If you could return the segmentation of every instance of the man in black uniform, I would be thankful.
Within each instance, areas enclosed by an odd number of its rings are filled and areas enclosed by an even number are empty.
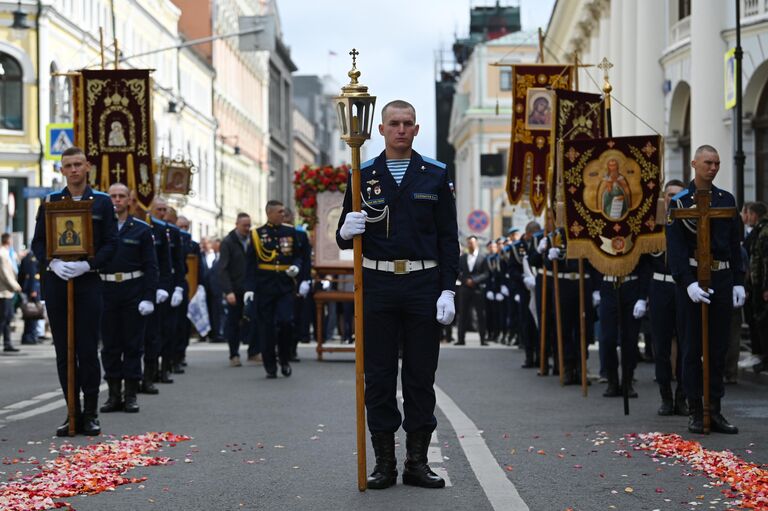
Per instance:
[[[49,194],[44,203],[60,201],[69,198],[73,200],[92,200],[92,225],[94,256],[84,260],[65,262],[59,259],[48,260],[46,256],[46,231],[45,204],[41,205],[37,213],[32,249],[45,271],[42,280],[42,288],[55,345],[57,367],[60,384],[66,399],[67,393],[67,311],[69,306],[74,306],[76,351],[75,388],[76,430],[87,435],[97,435],[101,432],[97,411],[100,376],[98,349],[99,332],[102,309],[102,284],[96,271],[105,267],[116,250],[117,232],[114,208],[107,194],[94,191],[86,184],[90,166],[82,150],[77,147],[70,147],[62,153],[61,170],[67,181],[67,185],[62,191]],[[74,304],[68,304],[66,281],[74,278]],[[57,430],[57,436],[68,436],[69,418]],[[83,394],[83,409],[81,413],[79,396],[81,389]]]
[[[444,164],[422,156],[412,150],[412,143],[419,130],[414,107],[407,102],[398,100],[384,106],[379,131],[384,137],[385,149],[379,156],[361,165],[363,212],[352,212],[351,185],[347,187],[337,234],[337,243],[342,250],[352,248],[354,236],[362,234],[365,332],[365,399],[372,442],[376,456],[376,465],[368,480],[368,488],[380,489],[395,485],[397,477],[394,436],[401,424],[406,432],[407,454],[403,476],[404,484],[433,488],[444,488],[444,480],[431,471],[427,463],[427,453],[432,433],[436,429],[434,381],[440,342],[440,325],[449,325],[455,316],[454,297],[458,268],[459,250],[455,202],[450,181]],[[402,340],[402,383],[405,418],[402,422],[396,399],[399,347]]]
[[[187,314],[190,298],[189,281],[185,278],[183,285],[184,290],[182,303],[177,309],[177,336],[178,342],[175,348],[172,370],[174,374],[183,374],[186,357],[186,353],[192,332],[192,322],[187,318]],[[191,223],[187,217],[181,215],[176,218],[175,223],[180,230],[182,241],[184,261],[185,275],[189,275],[191,270],[188,265],[188,261],[196,259],[197,263],[196,272],[197,289],[195,293],[202,288],[205,277],[205,264],[199,242],[193,241],[190,229]]]
[[[459,268],[458,279],[461,283],[458,290],[458,300],[459,312],[457,320],[458,324],[458,339],[455,345],[465,345],[465,334],[472,322],[472,312],[474,308],[477,319],[477,327],[482,347],[486,345],[487,325],[484,290],[489,278],[489,272],[485,255],[480,253],[476,236],[472,235],[466,239],[466,252],[459,257]]]
[[[139,412],[136,394],[142,376],[141,361],[147,316],[153,312],[158,280],[158,268],[151,226],[130,215],[128,209],[130,194],[129,188],[120,182],[109,187],[109,195],[117,215],[118,237],[117,251],[109,263],[102,269],[100,277],[103,282],[104,295],[104,309],[101,332],[103,346],[101,355],[104,368],[104,377],[109,387],[109,398],[99,411],[106,413],[123,410],[129,413]],[[122,387],[125,379],[125,394],[123,399]]]
[[[275,347],[278,351],[278,359],[283,376],[288,377],[293,373],[289,362],[293,338],[293,322],[294,294],[296,290],[295,278],[301,274],[302,255],[298,249],[298,242],[294,227],[283,225],[284,215],[284,205],[280,202],[272,199],[266,204],[267,223],[251,231],[251,243],[246,254],[246,281],[244,299],[246,306],[255,299],[255,304],[259,333],[258,337],[262,344],[262,359],[268,378],[276,378],[277,364],[275,357]]]
[[[311,315],[314,311],[306,306],[312,282],[311,277],[312,253],[312,247],[306,231],[302,225],[296,225],[295,229],[297,244],[296,248],[301,257],[302,264],[300,273],[295,279],[299,283],[297,296],[295,296],[294,305],[294,316],[295,324],[293,330],[293,335],[290,359],[291,362],[299,362],[297,347],[302,335],[302,330],[304,325],[308,325],[311,319],[305,317],[306,313]],[[284,208],[284,221],[286,225],[294,226],[294,216],[292,210],[288,208]]]
[[[676,208],[690,208],[695,206],[695,194],[697,190],[707,190],[711,195],[710,207],[736,207],[735,200],[730,193],[714,186],[713,182],[720,168],[720,160],[716,148],[705,144],[697,149],[691,164],[695,171],[695,178],[688,186],[671,200],[666,232],[669,267],[676,284],[676,302],[682,313],[684,331],[681,344],[683,360],[682,368],[684,391],[688,400],[689,412],[688,430],[694,433],[703,433],[703,385],[701,321],[701,302],[710,303],[709,324],[711,427],[713,431],[730,434],[738,434],[738,428],[727,421],[721,413],[721,399],[724,394],[723,373],[729,341],[729,332],[733,308],[743,306],[745,300],[744,277],[740,244],[742,230],[739,215],[732,219],[712,219],[710,233],[712,262],[711,289],[702,289],[697,282],[696,253],[697,247],[696,222],[685,219],[672,219],[671,212]]]

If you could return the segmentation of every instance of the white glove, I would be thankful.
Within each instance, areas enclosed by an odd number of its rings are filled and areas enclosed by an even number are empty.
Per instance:
[[[502,302],[504,299],[504,295],[501,293],[496,293],[495,296],[495,300],[498,302]]]
[[[343,224],[340,230],[341,239],[348,240],[352,239],[356,235],[364,234],[367,214],[364,210],[360,212],[351,212],[347,213]]]
[[[291,265],[285,272],[289,277],[293,278],[297,276],[299,272],[299,268],[295,265]]]
[[[546,237],[543,237],[540,241],[537,247],[537,251],[539,254],[543,254],[547,249],[548,245],[548,241]]]
[[[311,285],[311,281],[309,280],[305,280],[300,283],[298,292],[301,297],[306,297],[308,294],[310,290]]]
[[[174,290],[173,294],[171,298],[171,306],[173,307],[177,307],[182,303],[183,299],[183,288],[178,286],[174,288]]]
[[[455,316],[454,296],[455,292],[447,290],[443,290],[437,301],[437,313],[436,318],[439,323],[443,325],[448,325],[452,323]]]
[[[50,270],[54,272],[58,277],[65,281],[72,277],[71,271],[64,261],[57,259],[53,259],[49,264]]]
[[[200,285],[198,285],[196,291],[196,293],[200,293],[202,291],[204,294],[205,290],[204,286]]]
[[[534,276],[527,275],[523,278],[523,282],[527,290],[531,291],[534,290],[536,281]]]
[[[736,308],[742,307],[745,303],[746,295],[744,286],[736,285],[733,288],[733,306]]]
[[[157,289],[156,294],[156,303],[159,304],[164,303],[169,297],[169,293],[166,291],[162,289]]]
[[[712,302],[710,302],[709,297],[713,292],[710,288],[708,292],[703,289],[699,286],[698,282],[694,282],[687,287],[687,292],[691,300],[695,303],[704,303],[708,304]]]
[[[560,249],[558,248],[554,248],[554,247],[549,249],[548,254],[548,259],[552,261],[560,258]]]
[[[66,262],[62,264],[68,269],[68,273],[71,273],[70,278],[75,278],[80,276],[86,273],[91,270],[89,263],[85,261],[76,261],[72,262]]]
[[[500,289],[501,293],[505,296],[510,296],[510,292],[508,287],[506,285],[502,285]]]
[[[147,300],[142,300],[138,305],[138,310],[141,316],[146,316],[154,312],[154,305],[151,301]]]
[[[321,283],[321,287],[323,291],[328,291],[331,287],[331,282],[328,280],[322,280]]]
[[[494,295],[493,291],[487,291],[486,294],[486,299],[492,301],[495,299],[495,295]]]
[[[593,291],[592,296],[592,303],[595,308],[599,306],[601,302],[601,300],[600,291],[595,290],[597,291]]]
[[[647,309],[647,305],[646,300],[640,299],[635,303],[633,311],[633,315],[635,319],[639,319],[645,316]]]
[[[519,294],[515,294],[514,296],[514,300],[516,303],[520,303],[521,299],[520,295]]]
[[[246,291],[244,294],[243,300],[245,305],[246,305],[253,301],[254,297],[254,292],[252,291]]]

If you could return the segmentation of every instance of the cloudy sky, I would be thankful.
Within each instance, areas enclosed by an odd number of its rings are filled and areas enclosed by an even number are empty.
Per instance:
[[[361,0],[354,2],[340,0],[325,0],[309,2],[305,0],[277,0],[284,40],[291,49],[292,58],[299,69],[298,74],[329,74],[335,78],[340,86],[348,82],[347,73],[352,64],[348,53],[353,46],[359,50],[358,67],[362,73],[360,81],[369,87],[369,92],[377,97],[377,111],[388,101],[399,98],[411,101],[417,109],[417,121],[422,126],[414,148],[423,154],[433,156],[435,143],[434,99],[435,55],[438,49],[449,50],[456,36],[462,37],[468,34],[470,5],[495,5],[495,0]],[[554,0],[520,0],[523,30],[534,30],[540,26],[544,28],[549,18]],[[367,155],[372,156],[383,150],[383,143],[376,133],[366,145]],[[515,0],[505,0],[501,5],[515,5]],[[356,6],[354,14],[349,6]],[[377,112],[375,123],[380,122]]]

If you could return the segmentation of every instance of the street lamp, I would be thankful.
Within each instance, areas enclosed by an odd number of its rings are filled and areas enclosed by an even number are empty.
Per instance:
[[[31,28],[27,23],[26,16],[28,15],[21,9],[21,0],[19,0],[17,4],[17,10],[13,11],[13,21],[11,27],[11,29],[18,31],[22,31]]]
[[[350,54],[352,58],[352,68],[349,72],[350,83],[343,87],[341,94],[334,99],[335,109],[338,117],[341,139],[351,147],[351,184],[352,210],[358,213],[361,209],[360,148],[371,135],[373,120],[373,110],[376,98],[368,94],[368,88],[357,81],[361,74],[356,67],[357,50],[353,48]],[[367,490],[366,469],[366,454],[364,388],[363,286],[362,277],[362,237],[358,235],[353,238],[354,268],[354,295],[355,341],[356,397],[358,472],[358,490],[363,491]]]

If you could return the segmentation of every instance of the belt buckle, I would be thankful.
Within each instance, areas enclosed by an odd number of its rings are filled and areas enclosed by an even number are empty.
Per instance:
[[[408,264],[407,266],[408,260],[394,260],[394,274],[398,275],[399,274],[409,274]]]
[[[118,282],[122,282],[123,278],[123,274],[122,272],[120,273],[116,273],[115,276],[115,282],[120,283]]]
[[[720,261],[717,261],[713,260],[710,265],[712,271],[718,271],[721,269],[720,266]]]

